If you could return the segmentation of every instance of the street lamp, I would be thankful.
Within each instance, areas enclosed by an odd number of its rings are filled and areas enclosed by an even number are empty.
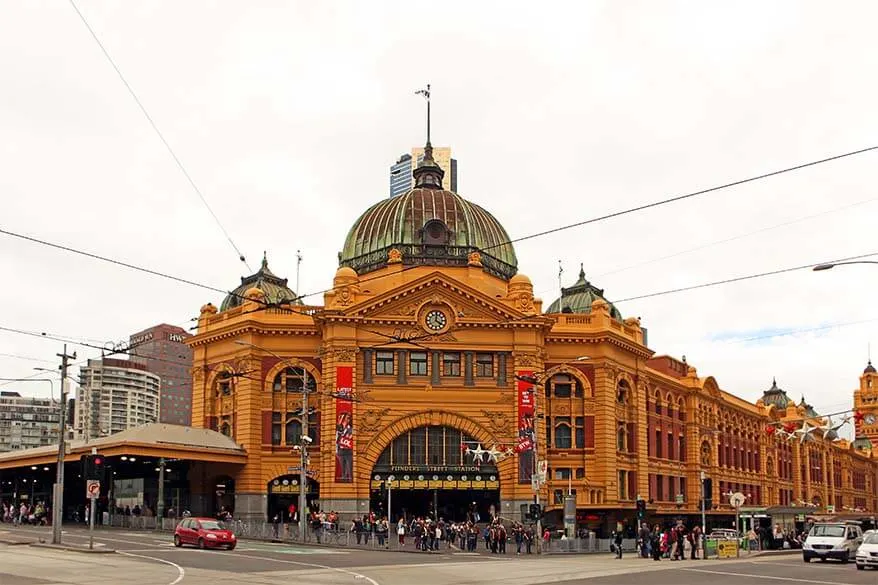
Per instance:
[[[302,401],[301,436],[298,444],[293,448],[301,453],[299,497],[299,535],[302,541],[305,542],[306,526],[306,517],[305,513],[307,505],[306,492],[307,482],[308,446],[312,441],[309,435],[308,378],[307,369],[302,365]],[[235,344],[263,351],[279,359],[282,363],[292,367],[289,361],[269,349],[241,340],[235,340]]]
[[[831,269],[837,266],[845,265],[860,264],[878,264],[878,261],[845,261],[847,262],[842,262],[819,264],[812,268],[813,271],[823,271]]]

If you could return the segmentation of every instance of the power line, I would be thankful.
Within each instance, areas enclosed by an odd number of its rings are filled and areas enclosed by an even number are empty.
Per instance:
[[[44,359],[14,354],[6,353],[0,353],[0,357],[5,357],[23,360],[30,361],[46,363],[56,363],[49,360]]]
[[[606,272],[595,275],[596,278],[619,273],[635,268],[657,262],[673,258],[721,244],[726,243],[768,231],[798,223],[828,214],[834,213],[865,204],[878,201],[878,198],[871,198],[840,207],[810,215],[803,216],[770,226],[766,226],[759,229],[729,237],[724,239],[712,241],[698,246],[663,256],[640,262]]]
[[[877,150],[877,145],[793,166],[697,191],[660,200],[602,216],[554,228],[491,245],[482,250],[486,250],[543,236],[601,221],[664,205],[756,181],[853,156]]]
[[[876,145],[793,166],[716,186],[694,192],[676,196],[599,216],[582,221],[503,241],[480,249],[484,252],[495,248],[540,237],[554,233],[610,219],[702,195],[783,174],[877,150],[878,145]],[[402,272],[420,267],[412,265],[392,274],[382,274],[359,279],[358,284],[362,284],[391,276],[396,277]],[[293,300],[298,301],[306,298],[326,293],[334,289],[329,288],[306,294],[300,294]]]
[[[805,269],[809,269],[823,263],[821,262],[791,267],[760,273],[731,278],[688,286],[619,299],[611,302],[615,304],[629,301],[649,298],[715,286],[781,274]],[[859,259],[878,255],[878,251],[870,253],[831,261],[827,263],[835,263]]]
[[[125,77],[76,4],[74,0],[69,0],[71,5],[90,34],[114,70],[133,99],[185,178],[199,198],[238,256],[240,261],[244,263],[248,270],[251,270],[245,258],[218,217],[209,204],[200,189],[182,163],[180,159],[168,142],[130,84]]]

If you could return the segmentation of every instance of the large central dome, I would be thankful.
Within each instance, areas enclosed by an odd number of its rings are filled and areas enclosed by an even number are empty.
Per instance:
[[[415,172],[416,180],[415,188],[402,195],[381,201],[364,212],[349,230],[343,249],[339,254],[339,265],[351,267],[360,275],[385,267],[393,249],[401,253],[403,265],[466,266],[473,252],[479,252],[484,269],[493,275],[509,280],[517,271],[517,260],[507,232],[494,216],[478,205],[470,202],[453,192],[441,188],[442,171],[433,162],[430,154]]]

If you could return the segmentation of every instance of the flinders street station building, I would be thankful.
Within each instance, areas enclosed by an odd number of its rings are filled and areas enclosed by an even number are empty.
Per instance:
[[[492,512],[516,521],[538,493],[549,523],[561,524],[565,500],[574,501],[577,526],[603,532],[634,521],[639,499],[649,518],[701,517],[702,477],[708,490],[707,515],[717,523],[734,514],[726,494],[740,491],[747,499],[743,509],[778,514],[873,516],[878,508],[878,461],[870,443],[878,439],[878,375],[871,365],[862,373],[851,416],[857,430],[853,443],[837,437],[835,423],[772,383],[755,405],[723,390],[715,378],[701,375],[684,360],[654,354],[639,318],[624,317],[583,274],[548,305],[535,296],[503,226],[488,210],[443,187],[443,171],[433,160],[429,143],[410,192],[376,203],[355,218],[342,247],[331,290],[325,292],[322,306],[303,306],[285,279],[272,273],[266,261],[220,304],[202,306],[196,335],[187,341],[194,351],[192,425],[229,436],[246,455],[240,462],[194,461],[187,471],[193,508],[232,507],[236,518],[267,518],[297,502],[302,464],[306,464],[308,506],[348,517],[386,509],[386,487],[392,491],[392,516],[434,514],[451,520],[476,511],[483,520]]]

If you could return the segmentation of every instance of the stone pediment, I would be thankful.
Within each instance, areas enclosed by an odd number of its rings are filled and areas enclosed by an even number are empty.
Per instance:
[[[446,305],[453,314],[455,319],[473,322],[498,322],[525,319],[524,314],[481,292],[437,272],[377,297],[350,307],[345,311],[346,315],[360,317],[366,319],[382,319],[411,322],[417,320],[419,313],[424,307]]]

